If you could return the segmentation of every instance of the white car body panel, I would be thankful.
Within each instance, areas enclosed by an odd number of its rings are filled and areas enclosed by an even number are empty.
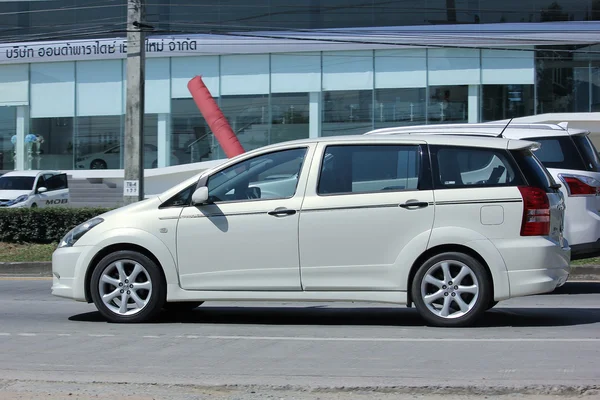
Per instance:
[[[90,302],[85,287],[96,256],[111,246],[134,246],[145,249],[155,257],[164,272],[167,289],[167,301],[253,300],[294,301],[370,301],[407,304],[411,269],[424,254],[441,246],[459,246],[479,255],[488,267],[493,280],[494,298],[499,301],[513,296],[548,292],[565,282],[569,270],[569,243],[548,237],[521,237],[519,233],[523,211],[523,201],[516,187],[472,189],[417,190],[325,196],[317,195],[316,190],[323,150],[327,144],[410,144],[463,145],[499,149],[532,147],[531,142],[441,136],[372,138],[360,136],[313,139],[272,145],[243,154],[182,183],[160,195],[102,215],[104,221],[86,233],[71,247],[58,248],[53,255],[53,295]],[[296,193],[290,199],[226,202],[203,206],[159,208],[161,204],[188,186],[238,162],[274,151],[299,146],[309,147],[299,178]],[[292,215],[277,218],[266,213],[279,207],[300,211]],[[397,207],[410,200],[428,203],[427,207],[412,209]],[[553,205],[553,229],[563,221],[556,201]],[[286,183],[285,179],[257,184],[263,190]],[[481,177],[489,176],[490,165],[481,170]],[[468,179],[479,179],[476,174]]]

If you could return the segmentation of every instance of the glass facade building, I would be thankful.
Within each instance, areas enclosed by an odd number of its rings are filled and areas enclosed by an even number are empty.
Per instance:
[[[147,169],[219,159],[225,156],[186,88],[190,79],[200,74],[246,150],[298,138],[364,133],[372,129],[401,125],[488,121],[551,112],[587,112],[600,110],[600,45],[600,38],[600,0],[540,1],[436,0],[388,2],[343,0],[265,1],[216,0],[209,7],[190,0],[162,1],[148,3],[146,21],[155,28],[147,43],[144,137]],[[122,169],[126,78],[125,7],[121,1],[12,1],[0,3],[0,169]]]

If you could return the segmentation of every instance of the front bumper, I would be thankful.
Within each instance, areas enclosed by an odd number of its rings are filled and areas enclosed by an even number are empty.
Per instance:
[[[53,281],[51,289],[52,295],[65,298],[73,299],[79,301],[86,301],[85,294],[85,273],[87,269],[85,266],[86,255],[92,247],[89,246],[76,246],[56,249],[53,254],[52,259],[52,265]]]

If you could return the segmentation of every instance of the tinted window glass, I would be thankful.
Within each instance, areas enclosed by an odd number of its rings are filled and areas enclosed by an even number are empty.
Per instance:
[[[266,199],[277,199],[293,197],[296,191],[299,175],[306,153],[306,148],[295,149],[273,152],[240,162],[217,173],[209,178],[207,184],[209,191],[209,200],[213,202]]]
[[[560,137],[544,138],[530,138],[524,140],[530,140],[541,144],[541,148],[535,152],[537,158],[543,163],[546,168],[555,168],[579,170],[586,170],[585,165],[577,148],[572,140],[567,136],[558,136]]]
[[[33,177],[0,177],[0,190],[32,190],[35,178]]]
[[[600,172],[600,162],[596,148],[590,140],[588,136],[580,135],[570,136],[579,150],[586,164],[587,170],[593,171]]]
[[[67,182],[67,178],[65,174],[61,174],[59,175],[55,175],[51,177],[48,179],[46,179],[44,184],[48,191],[60,190],[65,189],[68,187]]]
[[[550,187],[556,184],[552,177],[544,167],[539,159],[529,150],[519,150],[517,151],[512,151],[511,153],[516,161],[528,184],[545,190],[547,192],[558,190]]]
[[[357,146],[353,145],[343,145],[341,146],[327,146],[325,153],[318,185],[318,194],[325,195],[330,194],[361,193],[406,190],[418,190],[421,157],[419,146],[380,145]]]
[[[181,191],[163,204],[161,207],[180,207],[190,205],[192,196],[198,184],[194,183],[194,184],[189,186],[185,189]]]
[[[446,147],[432,146],[432,154],[436,167],[436,187],[441,188],[490,187],[501,186],[512,186],[519,183],[519,177],[508,156],[504,150],[496,149],[457,147]]]

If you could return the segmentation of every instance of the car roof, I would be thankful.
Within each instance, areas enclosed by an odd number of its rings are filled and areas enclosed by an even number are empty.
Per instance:
[[[41,174],[57,174],[61,173],[59,171],[39,170],[22,170],[18,171],[10,171],[1,176],[6,177],[11,176],[22,177],[35,177]]]
[[[539,123],[532,123],[528,124],[520,123],[511,124],[507,127],[508,120],[504,123],[495,122],[491,123],[449,124],[402,126],[378,129],[367,132],[365,135],[382,135],[405,134],[448,134],[469,136],[476,135],[496,137],[501,133],[504,138],[517,139],[521,139],[525,138],[530,139],[553,136],[563,136],[589,134],[587,130],[568,128],[566,123],[557,124]]]
[[[410,142],[414,143],[417,141],[433,145],[444,145],[461,146],[482,147],[503,149],[536,148],[538,147],[537,143],[529,141],[518,140],[506,138],[495,138],[483,136],[473,136],[463,135],[452,136],[450,135],[414,134],[412,135],[351,135],[324,137],[283,142],[278,144],[263,147],[252,151],[253,152],[263,151],[279,147],[286,147],[303,144],[316,143],[354,143],[358,144],[367,143],[400,143]]]

